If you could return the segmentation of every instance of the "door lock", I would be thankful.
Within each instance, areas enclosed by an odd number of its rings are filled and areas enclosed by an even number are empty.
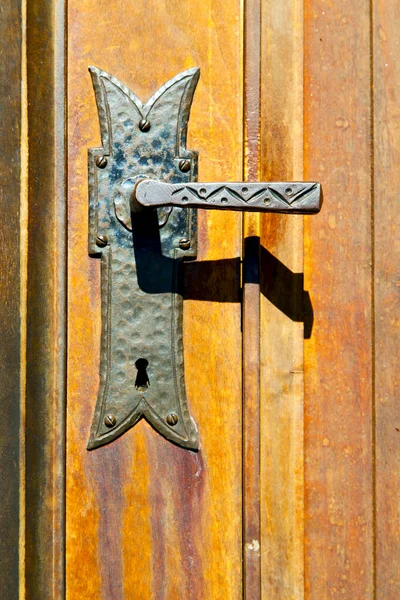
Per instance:
[[[121,81],[103,71],[91,66],[90,71],[96,98],[103,147],[89,150],[89,254],[101,258],[101,286],[102,322],[99,391],[87,449],[94,449],[117,438],[144,417],[160,434],[181,447],[197,450],[199,445],[197,428],[189,412],[185,389],[182,332],[182,261],[195,258],[197,254],[197,208],[302,214],[315,214],[321,209],[322,197],[320,184],[315,182],[221,183],[197,183],[198,153],[186,149],[186,133],[192,99],[199,76],[199,69],[189,69],[164,84],[144,105]]]

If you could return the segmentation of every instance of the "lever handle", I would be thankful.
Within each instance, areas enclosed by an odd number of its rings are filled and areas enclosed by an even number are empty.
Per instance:
[[[150,179],[142,179],[135,186],[133,197],[132,208],[134,212],[140,211],[146,208],[173,207],[180,207],[243,211],[288,213],[297,214],[314,214],[320,211],[322,204],[322,193],[320,184],[315,182],[233,183],[183,183],[173,184]]]

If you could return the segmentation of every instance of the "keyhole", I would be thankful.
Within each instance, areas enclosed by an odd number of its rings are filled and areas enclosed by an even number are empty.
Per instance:
[[[135,361],[135,365],[137,369],[137,374],[135,383],[135,387],[138,391],[143,392],[147,390],[150,385],[149,378],[147,372],[148,362],[145,358],[141,358]]]

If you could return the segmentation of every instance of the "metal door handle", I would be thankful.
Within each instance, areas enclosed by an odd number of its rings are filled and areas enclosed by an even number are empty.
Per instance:
[[[90,67],[96,99],[103,147],[89,150],[89,254],[101,260],[101,285],[102,323],[99,391],[87,449],[93,449],[112,441],[145,417],[160,434],[181,447],[196,450],[199,446],[197,427],[189,413],[184,380],[182,329],[182,260],[195,258],[197,254],[197,208],[311,214],[318,212],[323,201],[319,183],[197,183],[197,153],[186,149],[186,133],[192,99],[199,76],[199,69],[190,69],[171,79],[144,104],[120,81],[104,71]]]
[[[131,200],[131,207],[133,212],[140,211],[146,208],[177,207],[243,211],[288,213],[297,214],[314,214],[319,212],[322,204],[321,185],[315,182],[267,183],[205,183],[173,184],[147,179],[136,182]]]

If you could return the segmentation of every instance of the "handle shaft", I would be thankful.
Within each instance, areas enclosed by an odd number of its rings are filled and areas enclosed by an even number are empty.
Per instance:
[[[322,204],[322,193],[320,184],[315,182],[225,183],[205,183],[171,184],[149,179],[143,179],[136,185],[134,193],[133,210],[141,210],[145,207],[154,208],[169,206],[176,207],[188,207],[224,210],[305,214],[314,214],[320,211]]]

